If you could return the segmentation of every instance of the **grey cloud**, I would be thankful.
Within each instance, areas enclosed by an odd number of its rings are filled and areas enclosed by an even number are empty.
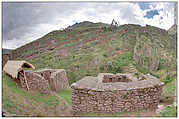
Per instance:
[[[8,44],[12,46],[13,42],[16,46],[13,46],[13,48],[17,48],[21,45],[23,45],[29,41],[35,40],[38,37],[43,35],[49,31],[42,30],[45,29],[43,28],[49,29],[43,26],[43,27],[39,24],[45,24],[53,26],[58,27],[60,28],[65,26],[71,25],[75,22],[78,22],[82,20],[88,20],[104,22],[104,21],[108,20],[108,22],[113,19],[112,17],[123,19],[125,21],[134,23],[138,23],[142,21],[141,19],[136,18],[134,10],[135,9],[130,6],[126,5],[127,2],[121,2],[123,3],[115,2],[50,2],[44,3],[40,2],[28,3],[22,3],[7,2],[3,2],[2,5],[2,24],[3,46],[7,45],[6,46],[8,49],[7,44]],[[114,17],[113,12],[117,12],[116,13]],[[170,6],[167,6],[168,10]],[[31,35],[35,33],[36,31],[35,35]],[[42,28],[37,28],[40,27]]]
[[[78,9],[78,7],[73,4],[55,3],[6,3],[6,2],[2,4],[3,10],[3,33],[3,40],[10,40],[14,38],[18,38],[25,33],[26,33],[32,28],[30,27],[34,27],[37,25],[41,23],[51,23],[55,17],[64,17],[69,14],[72,14],[75,9]],[[67,9],[70,8],[72,9]]]

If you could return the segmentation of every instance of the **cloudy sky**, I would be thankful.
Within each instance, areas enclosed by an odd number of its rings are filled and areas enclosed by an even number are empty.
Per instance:
[[[49,32],[63,28],[65,28],[77,22],[87,21],[96,22],[111,23],[112,19],[119,21],[121,25],[130,23],[131,24],[139,24],[143,26],[147,24],[168,30],[174,23],[174,7],[175,3],[173,2],[131,2],[61,2],[53,3],[55,2],[39,3],[17,3],[3,2],[2,7],[2,27],[3,43],[2,47],[5,48],[14,49],[34,40],[41,37]]]

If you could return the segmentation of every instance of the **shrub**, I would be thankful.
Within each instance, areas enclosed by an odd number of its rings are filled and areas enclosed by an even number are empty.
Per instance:
[[[107,54],[103,54],[103,56],[107,58],[109,56]]]
[[[118,47],[115,48],[116,52],[117,51],[121,49]]]
[[[78,64],[74,64],[75,69],[76,68],[79,68],[79,65]]]
[[[137,71],[135,74],[135,77],[136,75],[138,79],[140,74],[138,72]]]

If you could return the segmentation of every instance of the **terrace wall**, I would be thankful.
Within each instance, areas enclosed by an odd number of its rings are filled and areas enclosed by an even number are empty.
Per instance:
[[[87,90],[83,90],[73,89],[72,94],[72,108],[74,113],[84,113],[88,112],[105,113],[103,112],[112,113],[117,112],[134,111],[145,110],[149,109],[150,110],[156,110],[159,103],[159,99],[161,95],[162,90],[162,86],[153,86],[155,87],[151,87],[140,89],[123,90],[111,91],[103,91]]]

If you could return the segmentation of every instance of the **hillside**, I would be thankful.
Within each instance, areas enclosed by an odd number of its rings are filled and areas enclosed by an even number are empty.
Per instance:
[[[175,35],[177,32],[177,25],[173,25],[172,27],[168,29],[168,34],[173,35]]]
[[[97,74],[101,72],[124,73],[133,73],[137,76],[143,74],[150,73],[158,78],[166,84],[164,87],[161,102],[165,104],[172,104],[174,100],[175,93],[176,87],[176,47],[176,39],[168,33],[168,31],[155,27],[147,25],[145,28],[139,25],[129,24],[121,25],[118,27],[114,27],[110,25],[101,23],[94,23],[86,21],[84,22],[78,23],[71,26],[64,30],[53,31],[42,37],[13,51],[13,55],[20,60],[26,60],[33,64],[37,69],[44,68],[61,68],[66,69],[68,77],[70,84],[79,80],[85,76],[97,76]],[[7,98],[11,102],[16,103],[18,99],[14,99],[12,102],[11,94],[16,96],[20,95],[27,100],[31,100],[23,95],[16,93],[18,92],[13,93],[12,85],[8,85],[8,82],[3,80],[3,86],[5,85],[6,89],[2,88],[6,91],[3,94],[3,104],[7,102]],[[149,59],[156,56],[160,57],[157,59],[158,65],[154,64],[154,69],[150,68],[151,61],[156,61],[156,59]],[[64,99],[70,102],[70,93],[63,92],[58,94],[60,95],[65,94]],[[7,110],[11,110],[7,105],[3,107]],[[145,57],[141,57],[142,55],[149,53]],[[31,112],[26,114],[29,115],[33,115]],[[139,55],[135,60],[134,56]],[[20,105],[14,104],[18,107]],[[139,50],[133,50],[137,48]],[[29,92],[27,95],[31,95]],[[157,49],[151,51],[152,49]],[[26,113],[22,113],[25,115]]]
[[[8,49],[2,48],[2,54],[7,54],[11,52],[12,50],[13,49]]]

